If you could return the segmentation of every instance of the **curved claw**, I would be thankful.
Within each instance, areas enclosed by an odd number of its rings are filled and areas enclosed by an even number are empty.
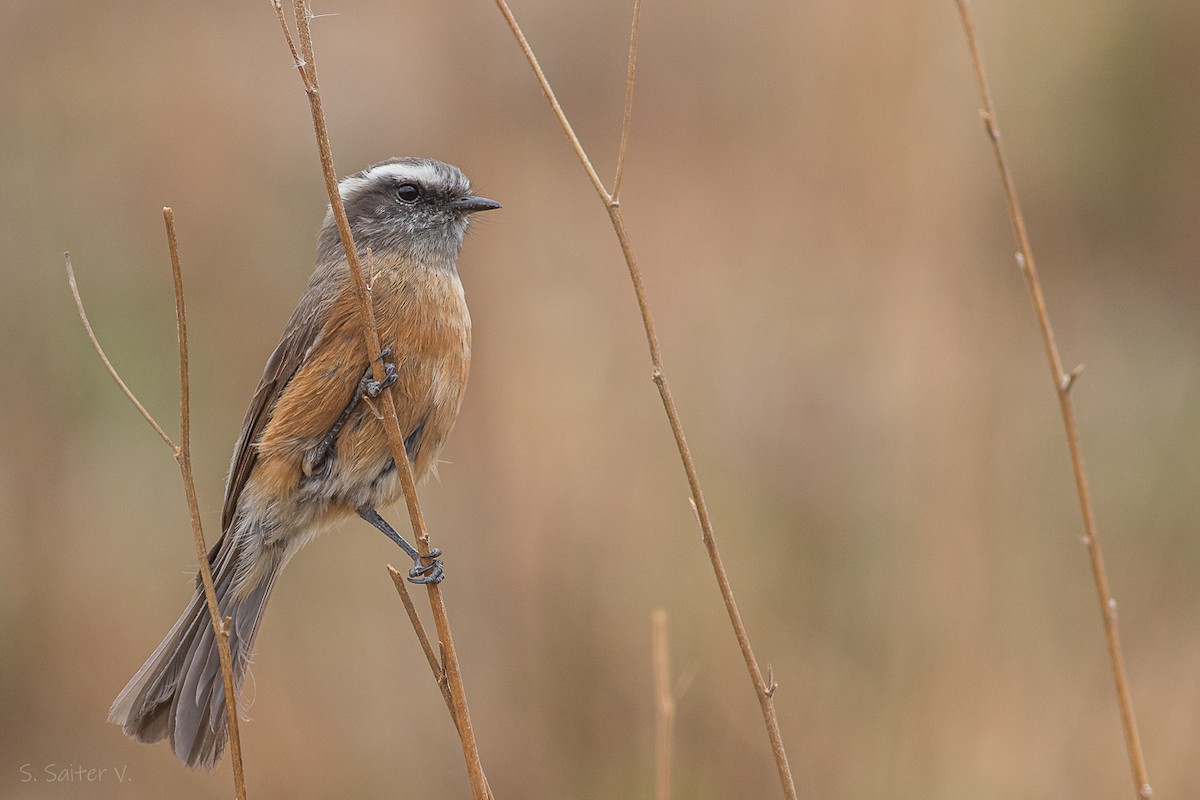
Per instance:
[[[432,564],[426,565],[415,564],[409,571],[408,581],[415,584],[436,584],[442,582],[444,575],[443,564],[441,560],[435,558]],[[435,553],[431,550],[430,556]]]
[[[395,383],[398,379],[398,374],[395,365],[389,362],[384,362],[385,375],[382,381],[377,381],[370,377],[370,372],[364,377],[362,386],[364,393],[372,399],[376,398],[382,393],[383,389]]]

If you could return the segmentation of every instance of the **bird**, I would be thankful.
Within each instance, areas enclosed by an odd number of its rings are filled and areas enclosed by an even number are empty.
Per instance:
[[[236,691],[240,689],[266,604],[279,575],[296,552],[329,526],[356,515],[391,537],[414,561],[408,579],[416,583],[440,582],[445,574],[439,550],[425,560],[378,513],[403,493],[391,448],[371,400],[391,385],[406,450],[416,481],[430,474],[460,409],[470,364],[471,322],[456,264],[473,214],[502,207],[496,201],[476,195],[459,168],[430,158],[404,157],[383,161],[342,179],[338,188],[358,255],[366,264],[383,353],[368,355],[346,256],[330,207],[318,235],[316,266],[251,399],[234,450],[225,488],[220,538],[207,554],[222,619],[230,617],[229,640]],[[190,767],[212,768],[220,759],[229,735],[217,648],[203,589],[197,576],[196,590],[178,621],[112,703],[108,718],[132,738],[150,744],[167,738],[176,757]],[[383,381],[372,378],[372,360],[383,359]]]

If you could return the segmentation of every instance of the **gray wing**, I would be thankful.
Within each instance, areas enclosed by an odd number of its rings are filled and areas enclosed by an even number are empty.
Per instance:
[[[268,360],[259,384],[248,407],[239,438],[236,444],[226,487],[222,515],[222,532],[227,531],[235,516],[239,499],[257,459],[257,444],[283,391],[304,362],[322,327],[316,313],[323,304],[309,301],[315,299],[306,294],[289,322],[281,340]]]

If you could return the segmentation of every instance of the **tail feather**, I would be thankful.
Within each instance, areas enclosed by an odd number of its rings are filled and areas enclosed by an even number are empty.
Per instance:
[[[148,744],[168,738],[177,757],[191,767],[212,768],[221,756],[228,737],[228,723],[224,712],[225,694],[217,648],[203,589],[198,586],[186,609],[157,648],[116,698],[109,712],[109,720],[123,726],[125,734]],[[256,633],[279,568],[268,571],[249,592],[234,592],[238,554],[226,535],[211,555],[218,606],[222,617],[232,617],[229,640],[231,652],[235,692],[240,690]]]

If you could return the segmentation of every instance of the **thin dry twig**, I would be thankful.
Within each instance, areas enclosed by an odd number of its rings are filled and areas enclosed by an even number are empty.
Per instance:
[[[559,123],[608,213],[626,262],[644,327],[652,363],[652,378],[658,389],[677,447],[688,482],[705,546],[733,628],[759,702],[784,794],[790,800],[797,797],[773,702],[773,691],[764,679],[755,657],[729,582],[716,542],[712,524],[690,450],[687,444],[675,402],[666,378],[660,347],[640,270],[637,264],[617,198],[607,191],[561,106],[533,51],[505,0],[496,0],[496,5],[512,31]],[[622,139],[627,139],[629,119],[627,114],[623,121]],[[631,85],[627,85],[627,97],[631,97]],[[632,81],[632,66],[627,80]]]
[[[174,454],[178,453],[178,446],[152,416],[125,383],[105,353],[93,331],[79,293],[69,252],[64,254],[68,280],[77,311],[86,333],[94,349],[109,374],[126,397]]]
[[[163,208],[174,285],[179,351],[180,383],[180,444],[175,444],[127,386],[105,354],[92,329],[79,294],[69,254],[65,255],[69,284],[81,321],[94,348],[110,375],[139,412],[171,450],[180,470],[193,532],[200,574],[211,624],[214,630],[225,693],[225,707],[230,736],[229,743],[235,793],[238,800],[246,800],[246,792],[229,639],[230,618],[221,618],[208,559],[190,456],[190,385],[186,318],[181,265],[179,256],[172,209]]]
[[[186,319],[181,266],[178,250],[172,208],[166,207],[163,211],[172,268],[176,304],[180,373],[181,441],[175,455],[180,467],[192,525],[197,556],[211,622],[216,638],[224,688],[232,768],[236,793],[239,800],[245,800],[246,794],[229,638],[230,618],[221,618],[210,567],[193,476],[190,452],[190,387]]]
[[[366,348],[377,381],[384,379],[382,360],[377,358],[382,348],[363,271],[340,196],[320,94],[308,13],[303,0],[293,0],[293,11],[299,43],[299,50],[292,37],[280,0],[272,1],[290,51],[308,97],[327,191],[332,211],[345,251],[359,307]],[[480,760],[468,708],[458,660],[439,585],[431,583],[426,585],[443,656],[443,668],[451,701],[451,715],[459,734],[474,800],[486,800],[491,794]],[[414,479],[403,441],[396,410],[394,395],[389,387],[379,397],[383,412],[382,419],[397,467],[418,548],[423,558],[429,558],[429,537],[420,508]]]
[[[668,634],[668,616],[665,609],[659,608],[652,612],[652,654],[656,703],[656,800],[670,800],[671,796],[674,726],[676,711],[676,698],[672,690],[670,678]]]
[[[452,715],[454,711],[453,701],[449,692],[445,674],[438,655],[434,650],[423,623],[412,600],[411,595],[407,587],[407,579],[389,563],[387,569],[400,597],[432,671],[436,682],[442,692],[443,696]]]
[[[1057,347],[1013,178],[1001,141],[994,107],[986,78],[978,39],[966,0],[955,0],[967,40],[982,107],[981,113],[987,134],[993,148],[1014,233],[1019,249],[1018,258],[1035,311],[1062,418],[1085,531],[1083,538],[1087,548],[1105,630],[1107,645],[1124,731],[1127,752],[1137,795],[1144,800],[1149,800],[1152,794],[1136,724],[1131,695],[1121,653],[1115,602],[1111,595],[1102,554],[1084,466],[1071,392],[1081,367],[1066,373]]]
[[[620,141],[615,178],[613,183],[612,198],[614,202],[618,202],[623,178],[628,142],[632,111],[633,95],[638,37],[640,22],[642,0],[634,0],[633,20],[631,26],[630,44],[627,68],[626,90]]]

